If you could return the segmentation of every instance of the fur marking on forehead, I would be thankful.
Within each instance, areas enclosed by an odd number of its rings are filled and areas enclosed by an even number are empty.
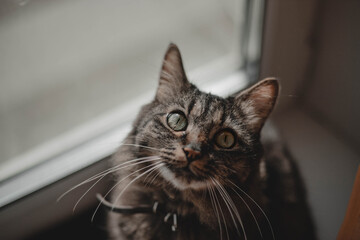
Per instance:
[[[223,116],[224,118],[225,113],[223,109],[221,108],[219,109],[217,109],[213,112],[212,117],[214,123],[219,124],[221,124],[219,123],[223,124],[222,121]]]
[[[198,116],[201,114],[202,108],[203,108],[201,99],[199,98],[198,97],[195,101],[194,105],[190,113],[191,115]]]

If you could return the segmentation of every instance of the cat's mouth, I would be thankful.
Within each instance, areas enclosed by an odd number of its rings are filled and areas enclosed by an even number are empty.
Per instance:
[[[194,161],[185,165],[180,165],[168,163],[162,168],[161,173],[164,179],[165,179],[172,183],[176,188],[183,189],[189,188],[196,189],[200,189],[206,188],[207,182],[209,178],[209,173],[206,173],[205,170],[201,169],[205,163],[201,163],[201,161]]]
[[[175,187],[181,190],[187,189],[191,189],[198,190],[207,188],[208,183],[208,178],[204,176],[200,175],[189,165],[185,167],[179,168],[175,168],[175,167],[171,165],[167,165],[162,169],[161,174],[164,179],[168,181]]]
[[[167,167],[178,177],[183,177],[192,178],[197,180],[201,180],[208,175],[204,170],[205,166],[205,161],[199,160],[184,164],[167,164]]]

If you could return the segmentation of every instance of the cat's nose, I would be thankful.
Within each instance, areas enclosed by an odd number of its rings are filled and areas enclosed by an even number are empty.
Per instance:
[[[183,150],[189,163],[200,158],[201,158],[201,147],[197,145],[191,144],[189,144],[183,148]]]

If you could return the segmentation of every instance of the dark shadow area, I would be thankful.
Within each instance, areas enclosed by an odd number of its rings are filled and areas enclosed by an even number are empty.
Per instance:
[[[81,214],[75,216],[67,221],[53,227],[30,237],[25,239],[32,240],[50,239],[53,240],[76,239],[85,239],[89,240],[96,239],[107,239],[106,226],[106,219],[105,212],[101,210],[97,213],[93,223],[91,222],[91,218],[94,212],[95,206]]]

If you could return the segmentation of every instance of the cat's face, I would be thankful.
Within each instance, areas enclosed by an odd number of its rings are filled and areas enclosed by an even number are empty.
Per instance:
[[[265,80],[235,97],[231,97],[226,99],[199,91],[196,87],[188,82],[182,65],[180,53],[176,45],[170,45],[165,57],[159,84],[155,100],[144,108],[137,119],[135,143],[144,146],[152,147],[151,151],[142,148],[141,154],[159,156],[164,164],[158,171],[160,176],[178,189],[204,189],[214,179],[221,182],[236,177],[238,181],[245,182],[249,175],[258,168],[259,157],[262,153],[259,138],[259,133],[266,118],[271,111],[275,102],[278,90],[277,81],[272,79]]]

